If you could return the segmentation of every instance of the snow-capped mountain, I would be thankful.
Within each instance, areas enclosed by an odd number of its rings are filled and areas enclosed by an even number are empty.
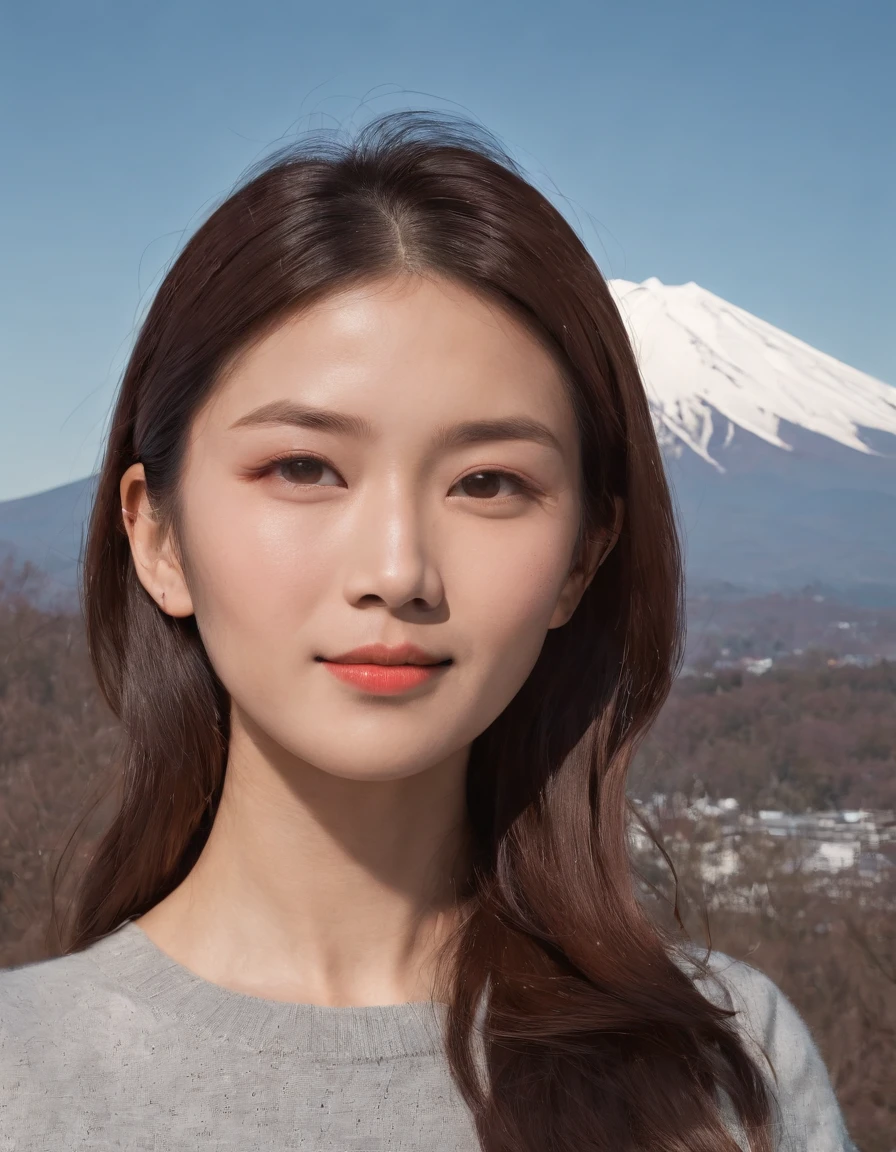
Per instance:
[[[609,282],[632,336],[675,495],[691,591],[726,583],[746,592],[785,591],[814,584],[856,602],[896,604],[896,389],[849,367],[692,283],[667,287],[653,277],[640,284],[619,280]],[[0,505],[0,556],[11,550],[49,572],[53,588],[74,590],[86,519],[96,479],[89,476],[79,482]]]
[[[687,448],[720,472],[725,472],[725,451],[740,432],[747,432],[784,452],[794,447],[781,432],[785,421],[866,455],[874,451],[861,435],[866,428],[896,436],[896,389],[842,363],[691,282],[680,286],[666,286],[653,277],[640,284],[618,279],[609,282],[630,333],[650,397],[658,434],[668,455],[679,456]]]
[[[896,389],[848,366],[693,283],[668,287],[653,277],[640,284],[615,279],[610,284],[632,338],[677,500],[691,586],[722,581],[756,592],[788,589],[818,582],[859,601],[896,603]]]

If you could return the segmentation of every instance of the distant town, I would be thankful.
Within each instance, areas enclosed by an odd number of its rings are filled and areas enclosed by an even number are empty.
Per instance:
[[[763,885],[761,875],[767,868],[776,875],[800,873],[802,887],[844,897],[880,886],[892,896],[892,881],[896,873],[896,810],[834,810],[796,813],[764,808],[754,813],[742,810],[737,799],[730,797],[712,801],[704,797],[693,800],[679,792],[670,794],[656,793],[646,800],[633,799],[636,810],[655,829],[661,830],[666,847],[695,854],[698,874],[706,887],[709,906],[754,907]],[[651,837],[633,819],[630,829],[631,844],[637,858],[653,851]],[[764,863],[757,874],[756,861]]]
[[[687,607],[688,626],[686,660],[680,675],[701,674],[735,668],[760,676],[774,666],[793,667],[803,665],[808,654],[824,655],[830,667],[847,666],[870,667],[884,660],[896,661],[896,609],[886,606],[870,607],[848,606],[837,599],[808,587],[799,593],[726,598],[718,588],[714,595],[689,595]]]

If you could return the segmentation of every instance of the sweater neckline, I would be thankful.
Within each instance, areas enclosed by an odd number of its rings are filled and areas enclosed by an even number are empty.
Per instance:
[[[447,1005],[434,1000],[370,1006],[329,1006],[273,1000],[233,990],[207,980],[170,957],[132,920],[126,920],[111,932],[91,944],[83,953],[132,997],[146,1004],[154,1013],[225,1040],[257,1050],[272,1042],[293,1054],[341,1062],[364,1062],[404,1056],[427,1056],[443,1052]]]

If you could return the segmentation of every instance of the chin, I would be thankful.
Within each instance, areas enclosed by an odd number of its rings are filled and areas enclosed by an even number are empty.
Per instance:
[[[331,738],[310,746],[306,732],[302,748],[294,748],[294,754],[328,775],[348,780],[367,781],[386,781],[403,779],[421,774],[454,756],[467,744],[462,740],[440,741],[433,739],[434,734],[430,731],[421,739],[408,739],[407,735],[396,734],[393,740],[386,733],[370,734],[358,734],[353,741],[346,733],[334,747]]]
[[[342,749],[340,756],[334,760],[324,759],[313,764],[320,771],[334,777],[362,782],[383,782],[408,778],[425,772],[434,765],[428,759],[424,760],[423,754],[407,762],[403,762],[393,757],[383,758],[379,756],[372,760],[370,756],[347,757]]]

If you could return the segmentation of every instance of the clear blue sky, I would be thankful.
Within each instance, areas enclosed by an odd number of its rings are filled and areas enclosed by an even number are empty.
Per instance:
[[[399,0],[312,2],[205,0],[30,0],[5,6],[0,27],[0,118],[3,157],[0,204],[0,501],[66,483],[94,471],[113,396],[141,312],[175,250],[248,165],[302,129],[355,123],[395,107],[447,108],[469,113],[495,132],[577,225],[606,276],[680,283],[692,280],[866,372],[896,385],[896,132],[896,5],[890,0],[678,0]]]

